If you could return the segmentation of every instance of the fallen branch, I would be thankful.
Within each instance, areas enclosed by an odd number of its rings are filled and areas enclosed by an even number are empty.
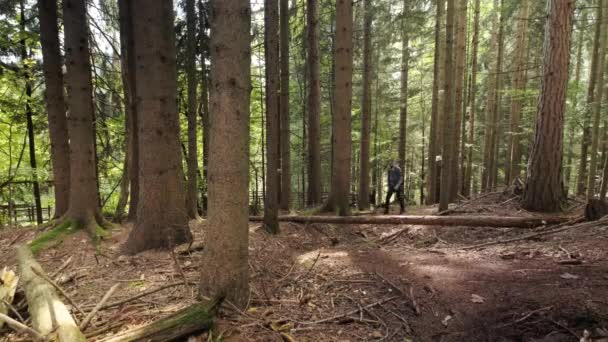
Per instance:
[[[333,321],[334,320],[344,318],[355,314],[364,309],[368,309],[380,305],[398,298],[398,296],[393,296],[384,299],[353,310],[347,312],[343,314],[334,316],[327,318],[315,321],[307,322],[299,322],[299,324],[304,325],[311,325],[324,323]]]
[[[579,223],[581,224],[576,224],[573,223],[580,222],[584,218],[578,218],[557,226],[552,229],[515,238],[493,241],[470,246],[459,248],[462,250],[467,250],[479,248],[494,245],[503,244],[525,240],[535,238],[541,236],[548,235],[576,228],[585,228],[592,227],[608,223],[608,218],[602,219],[598,221]],[[568,225],[570,224],[574,224],[574,225]]]
[[[558,216],[546,217],[506,217],[484,216],[420,216],[405,215],[401,216],[299,216],[279,216],[278,220],[282,222],[291,222],[307,224],[312,223],[347,224],[381,224],[404,225],[448,226],[488,227],[505,228],[509,227],[516,228],[532,228],[544,225],[561,223],[567,220],[567,218]],[[262,222],[264,217],[258,216],[253,216],[248,219],[253,222]]]
[[[117,306],[136,300],[140,298],[160,291],[166,289],[182,285],[191,284],[186,282],[182,281],[181,282],[177,282],[165,285],[158,288],[145,291],[134,296],[115,302],[107,304],[101,306],[100,310],[102,310]]]
[[[38,274],[45,274],[41,267],[35,259],[32,252],[28,246],[22,246],[17,249],[17,258],[20,272],[23,283],[33,328],[42,335],[48,335],[55,331],[57,336],[57,340],[61,342],[72,342],[85,341],[85,338],[79,329],[66,306],[61,302],[52,285]]]
[[[31,267],[32,271],[46,281],[56,289],[70,304],[75,309],[81,314],[84,316],[85,314],[84,312],[74,300],[56,283],[51,279],[42,271],[34,267]]]
[[[121,284],[115,284],[108,290],[101,300],[94,308],[84,319],[81,323],[79,327],[83,332],[90,322],[95,316],[99,311],[102,306],[108,301],[111,296],[119,286]]]
[[[213,322],[213,318],[218,302],[210,304],[198,303],[181,310],[167,317],[143,326],[132,329],[103,340],[100,342],[123,342],[139,340],[152,341],[162,341],[175,340],[185,336],[190,335],[196,332],[206,330],[210,328]]]
[[[452,208],[437,213],[438,216],[442,216],[447,215],[471,203],[483,198],[487,197],[491,195],[498,194],[502,193],[503,192],[490,192],[481,195],[475,198],[470,199],[459,204]]]
[[[0,322],[5,323],[14,330],[21,333],[25,333],[32,337],[33,341],[47,341],[43,336],[33,329],[17,321],[2,313],[0,313]]]
[[[54,273],[50,275],[50,278],[56,281],[61,272],[63,271],[69,266],[73,259],[71,255]]]
[[[14,272],[9,270],[5,267],[0,273],[0,314],[6,315],[11,307],[12,302],[15,294],[19,278]],[[0,321],[0,330],[2,329],[4,322]]]

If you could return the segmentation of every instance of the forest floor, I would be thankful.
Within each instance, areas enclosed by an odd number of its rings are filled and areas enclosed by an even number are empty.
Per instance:
[[[462,227],[427,227],[421,226],[297,224],[282,223],[280,236],[270,236],[257,224],[250,225],[250,256],[251,298],[249,308],[242,313],[224,305],[211,339],[206,333],[189,341],[544,341],[579,341],[585,329],[597,336],[608,332],[608,227],[578,228],[529,240],[465,250],[466,246],[527,234],[530,230]],[[90,310],[113,284],[123,284],[110,301],[117,301],[169,284],[182,282],[184,274],[192,285],[177,285],[102,312],[86,331],[93,341],[117,331],[145,323],[189,305],[196,300],[201,251],[176,252],[177,267],[171,252],[146,252],[136,256],[119,256],[119,248],[131,229],[128,225],[113,231],[111,238],[104,241],[97,254],[82,231],[69,236],[61,244],[41,252],[37,258],[48,273],[55,272],[69,257],[73,260],[63,273],[74,278],[63,286],[84,311]],[[462,205],[453,215],[535,216],[520,209],[517,200],[506,194],[498,193]],[[0,230],[0,266],[14,267],[14,245],[28,241],[36,234],[33,228]],[[193,222],[191,227],[196,238],[194,247],[203,242],[202,222]],[[437,210],[432,207],[409,208],[408,214],[431,214]],[[0,340],[17,341],[20,337],[5,330]],[[582,206],[575,204],[573,209],[563,215],[574,216],[582,213]]]

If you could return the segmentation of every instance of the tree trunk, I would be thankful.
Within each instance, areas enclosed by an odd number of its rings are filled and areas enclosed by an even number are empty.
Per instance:
[[[53,170],[55,201],[55,210],[54,217],[59,218],[67,211],[69,202],[70,168],[67,118],[63,84],[62,63],[58,33],[57,2],[53,0],[39,0],[38,5],[40,28],[40,38],[42,47],[43,63],[43,70],[45,82],[45,102],[48,115],[49,133],[51,144],[51,162]]]
[[[402,184],[405,183],[407,173],[405,159],[406,159],[407,131],[408,96],[409,58],[409,43],[408,12],[409,0],[403,0],[403,10],[400,29],[401,41],[401,64],[400,87],[400,108],[399,131],[399,139],[398,154],[399,166],[402,171]],[[421,133],[424,135],[424,128]]]
[[[251,9],[248,1],[224,0],[211,2],[211,38],[210,45],[211,59],[210,112],[209,121],[211,126],[209,139],[210,147],[208,217],[209,223],[206,238],[214,243],[208,245],[203,252],[202,264],[206,265],[201,271],[200,295],[210,298],[224,297],[239,307],[246,307],[249,298],[248,229],[248,204],[250,96],[251,87],[250,68],[251,53],[250,44]]]
[[[371,97],[372,67],[371,35],[373,11],[371,0],[364,0],[363,5],[364,19],[363,42],[363,86],[361,120],[360,150],[359,163],[360,161],[359,176],[358,199],[357,201],[359,210],[368,210],[370,205],[369,201],[370,185],[370,144],[371,122]]]
[[[308,48],[308,84],[309,88],[308,93],[308,162],[309,166],[308,173],[308,192],[307,205],[312,205],[321,204],[321,171],[320,148],[320,67],[319,40],[319,25],[318,0],[307,0],[307,32],[308,38],[307,42]]]
[[[544,58],[542,88],[539,100],[534,142],[533,143],[528,166],[526,187],[524,191],[522,204],[527,210],[544,211],[559,211],[564,197],[562,174],[562,163],[563,117],[565,105],[570,54],[570,40],[572,28],[572,19],[575,6],[574,0],[548,0],[548,16],[545,31]]]
[[[466,169],[464,173],[463,190],[464,196],[468,197],[471,195],[471,191],[473,172],[473,154],[475,139],[475,126],[476,104],[477,77],[478,61],[479,34],[480,28],[480,0],[475,0],[474,19],[474,31],[472,41],[473,49],[472,53],[471,74],[471,80],[469,86],[469,94],[467,107],[469,111],[469,131],[467,153]]]
[[[279,27],[278,0],[265,0],[264,6],[265,52],[266,106],[266,119],[267,137],[266,141],[267,169],[266,194],[264,208],[264,226],[267,231],[274,234],[278,233],[279,229],[278,222],[276,219],[278,215],[279,195],[280,184],[281,180],[279,172],[280,164],[280,150],[279,152],[280,140],[279,86],[280,82],[279,55],[279,43],[278,39],[279,31]]]
[[[307,224],[314,223],[344,224],[405,225],[444,226],[479,227],[487,227],[502,228],[506,227],[521,228],[530,228],[566,222],[568,218],[559,216],[549,217],[505,217],[483,216],[417,216],[413,215],[385,216],[350,216],[346,217],[334,216],[290,216],[281,216],[277,219],[282,222],[290,222]],[[250,221],[255,222],[263,221],[263,217],[255,216],[250,218]]]
[[[608,28],[605,23],[601,23],[601,30],[598,54],[596,69],[596,79],[597,83],[594,90],[595,94],[591,105],[591,109],[593,117],[592,136],[589,167],[587,185],[587,199],[592,199],[595,195],[595,191],[597,164],[597,158],[600,139],[599,138],[600,133],[601,105],[603,94],[605,66],[606,46],[608,42],[608,34],[606,31]],[[597,16],[602,19],[598,20],[602,22],[605,16],[601,13]],[[599,4],[601,10],[603,3],[601,0]]]
[[[521,150],[520,143],[522,132],[520,125],[520,120],[523,103],[523,93],[526,83],[526,60],[529,4],[528,0],[524,0],[521,5],[518,20],[516,35],[516,43],[514,53],[514,75],[512,83],[512,88],[514,93],[511,97],[510,122],[510,133],[507,152],[507,160],[505,182],[507,186],[511,184],[513,180],[520,176]]]
[[[200,22],[201,66],[201,107],[201,112],[200,112],[203,136],[202,179],[203,184],[201,194],[201,202],[202,210],[206,215],[207,211],[208,170],[209,140],[209,90],[208,69],[206,63],[206,58],[209,54],[209,39],[205,30],[208,28],[208,15],[203,4],[202,0],[199,0],[199,18]]]
[[[461,169],[459,165],[460,158],[460,154],[465,152],[460,150],[461,140],[461,128],[462,124],[464,95],[465,73],[466,38],[467,4],[467,0],[458,0],[456,8],[456,29],[454,41],[456,50],[455,55],[455,68],[456,66],[454,89],[454,118],[452,151],[452,164],[451,169],[453,174],[450,191],[450,201],[454,201],[457,197],[457,195],[461,188]]]
[[[446,27],[445,71],[444,88],[445,94],[444,101],[443,132],[443,143],[442,160],[440,201],[438,211],[447,210],[450,199],[450,193],[454,179],[453,161],[454,155],[453,156],[454,146],[453,145],[455,129],[454,123],[455,119],[454,104],[454,89],[455,81],[454,58],[454,36],[455,0],[447,0]]]
[[[281,91],[280,106],[280,127],[281,136],[280,140],[281,166],[281,176],[280,207],[284,210],[289,210],[291,199],[291,145],[290,141],[291,137],[290,124],[290,70],[289,45],[290,41],[289,8],[289,0],[280,0],[280,52],[281,74],[280,87]]]
[[[68,121],[70,145],[70,174],[75,176],[70,178],[69,208],[66,214],[65,218],[88,230],[91,235],[97,237],[97,226],[103,223],[97,193],[95,138],[93,121],[94,117],[90,56],[88,43],[89,39],[86,16],[85,0],[65,0],[63,4],[65,51],[67,98],[69,113]]]
[[[196,44],[196,23],[195,0],[186,0],[186,16],[187,34],[186,57],[187,95],[188,138],[187,180],[186,206],[187,214],[190,219],[194,219],[198,217],[198,198],[197,194],[198,190],[197,179],[198,166],[197,135],[198,126],[197,125],[197,99]]]
[[[324,211],[335,211],[341,216],[350,215],[349,190],[349,185],[351,178],[351,153],[352,149],[351,132],[352,73],[353,67],[353,43],[352,39],[353,29],[353,6],[351,0],[336,0],[336,27],[334,57],[335,68],[334,87],[334,112],[332,118],[332,138],[333,146],[332,161],[331,190]]]
[[[31,251],[28,246],[22,246],[17,249],[17,259],[19,266],[19,272],[24,285],[24,289],[33,328],[42,335],[45,336],[54,332],[57,334],[57,341],[62,342],[68,342],[87,341],[79,329],[66,306],[60,300],[51,284],[37,274],[34,269],[40,273],[44,273],[41,267],[35,259]]]
[[[145,250],[171,247],[191,241],[192,237],[188,225],[188,218],[184,208],[186,201],[184,191],[182,164],[179,137],[179,123],[176,105],[177,76],[174,38],[172,0],[150,2],[139,0],[133,2],[133,8],[138,8],[138,15],[133,17],[133,28],[137,68],[136,89],[139,137],[139,206],[137,210],[137,220],[124,246],[125,253],[135,254]]]
[[[440,66],[443,62],[442,60],[441,37],[441,28],[442,26],[441,19],[443,15],[445,4],[445,0],[436,0],[435,44],[434,53],[433,85],[432,94],[431,117],[431,121],[428,156],[427,199],[427,205],[437,203],[437,193],[438,189],[436,180],[438,176],[438,168],[437,157],[440,151],[439,144],[439,127],[440,123],[439,116],[439,91],[441,82],[440,75]]]
[[[588,174],[587,170],[588,156],[588,149],[591,145],[591,129],[590,125],[591,115],[591,108],[594,102],[596,83],[599,53],[600,40],[603,15],[603,0],[598,0],[598,5],[596,15],[596,29],[594,34],[593,47],[591,51],[591,62],[587,96],[586,104],[587,108],[584,112],[583,127],[583,136],[581,142],[580,164],[577,182],[577,195],[585,195],[587,191]]]

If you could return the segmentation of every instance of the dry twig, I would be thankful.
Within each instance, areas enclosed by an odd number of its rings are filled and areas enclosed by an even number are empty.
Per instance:
[[[119,286],[121,284],[115,284],[108,290],[101,300],[94,308],[84,319],[81,323],[79,327],[82,331],[87,327],[90,322],[95,316],[104,304],[108,301],[110,297],[115,291]]]
[[[18,332],[25,333],[32,337],[33,341],[47,341],[43,336],[33,329],[13,319],[6,315],[0,313],[0,320],[4,321],[5,323],[13,329]]]

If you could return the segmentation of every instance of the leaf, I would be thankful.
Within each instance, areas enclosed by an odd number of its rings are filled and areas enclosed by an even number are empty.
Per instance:
[[[451,315],[447,315],[441,322],[443,325],[447,327],[448,326],[448,322],[452,319],[452,316]]]
[[[270,325],[271,329],[276,332],[290,331],[293,327],[293,323],[292,322],[288,322],[283,324],[282,325],[280,321],[272,321]]]
[[[471,302],[476,303],[483,303],[485,302],[485,298],[476,294],[472,294],[471,297]]]

